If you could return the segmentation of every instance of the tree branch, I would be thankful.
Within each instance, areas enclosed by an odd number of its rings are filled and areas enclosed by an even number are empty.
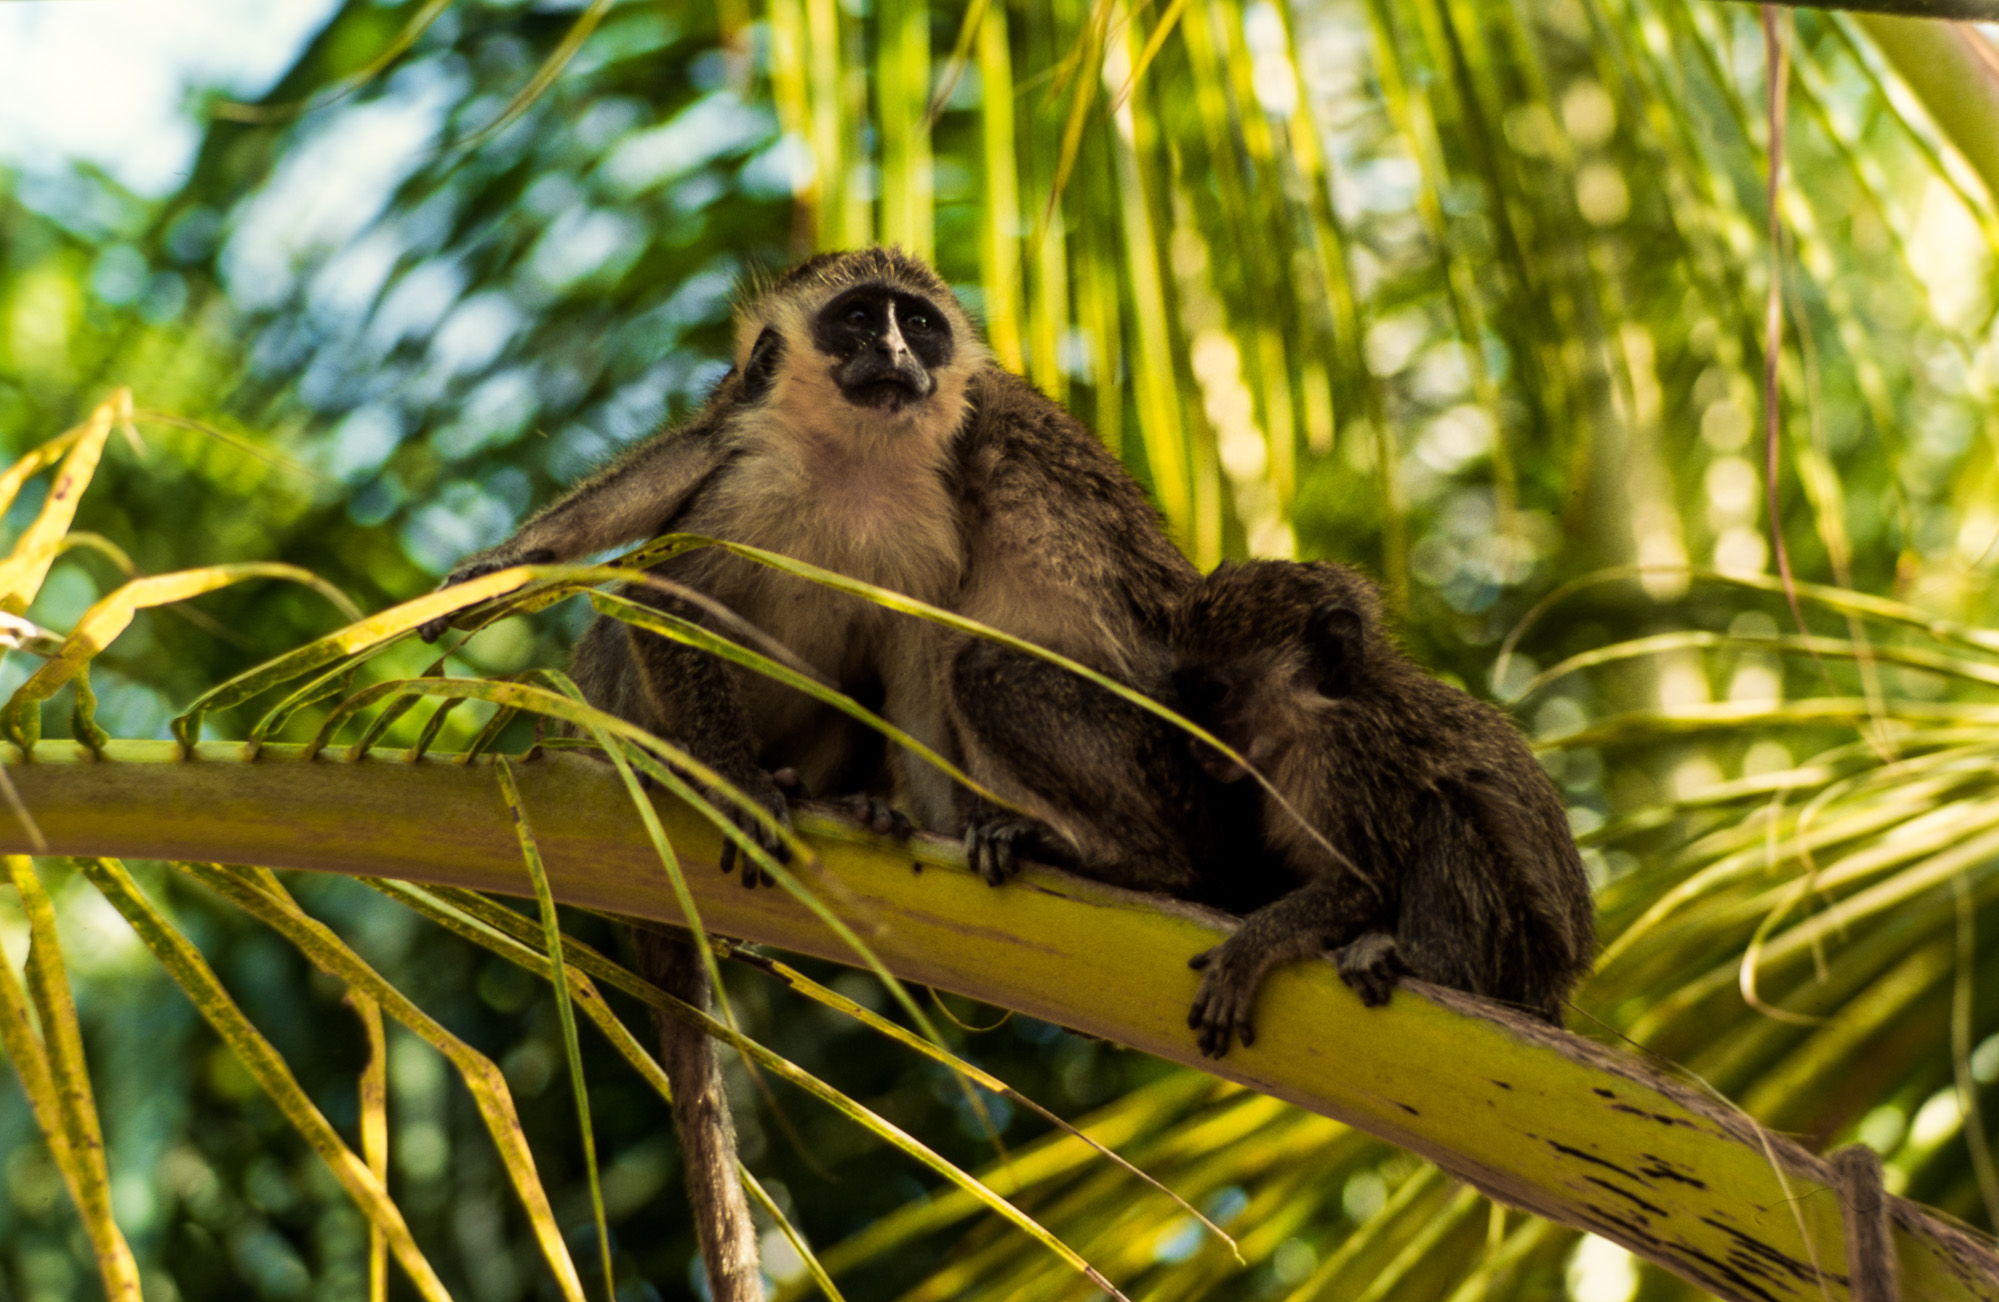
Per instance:
[[[1258,1044],[1213,1064],[1199,1057],[1184,1018],[1197,982],[1185,963],[1226,929],[1222,916],[1036,868],[996,890],[967,873],[956,845],[925,836],[899,847],[809,808],[797,820],[823,861],[799,872],[899,976],[1021,1011],[1234,1080],[1401,1144],[1506,1201],[1607,1237],[1722,1297],[1752,1302],[1846,1296],[1843,1209],[1828,1166],[1795,1144],[1628,1055],[1533,1022],[1470,996],[1423,987],[1370,1011],[1340,985],[1329,964],[1294,964],[1267,982]],[[299,759],[297,747],[268,746],[250,763],[233,743],[208,743],[182,761],[171,743],[113,742],[99,761],[71,742],[42,742],[31,763],[6,766],[52,853],[208,860],[402,878],[528,896],[532,891],[496,781],[485,762]],[[556,755],[517,769],[555,895],[570,903],[668,921],[681,920],[664,872],[611,770],[580,757]],[[855,956],[799,903],[778,890],[747,890],[714,870],[719,839],[685,806],[658,802],[708,926],[720,933],[844,962]],[[1972,1235],[1916,1204],[1889,1198],[1905,1298],[1999,1300],[1999,1258]],[[34,851],[19,819],[0,811],[0,852]]]

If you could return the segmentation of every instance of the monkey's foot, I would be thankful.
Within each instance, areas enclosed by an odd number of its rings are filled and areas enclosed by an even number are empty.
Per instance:
[[[737,778],[734,786],[769,814],[776,824],[776,828],[769,827],[734,800],[718,792],[710,792],[710,799],[726,812],[745,837],[779,863],[789,863],[792,854],[782,835],[791,829],[789,805],[776,777],[760,769],[751,777]],[[746,888],[777,883],[749,853],[740,854],[742,882]],[[719,859],[720,870],[726,875],[735,870],[739,854],[737,841],[725,838]]]
[[[976,814],[968,821],[964,844],[969,865],[990,885],[1000,885],[1018,872],[1021,859],[1032,854],[1041,843],[1042,826],[1031,820],[1000,812]]]
[[[914,824],[907,815],[884,799],[867,795],[852,795],[829,801],[838,811],[852,818],[865,828],[877,834],[900,840],[906,839],[914,832]]]
[[[1251,1014],[1255,996],[1268,965],[1257,956],[1252,945],[1240,944],[1241,932],[1235,937],[1190,959],[1189,966],[1203,973],[1188,1019],[1188,1025],[1197,1032],[1197,1040],[1203,1055],[1218,1059],[1226,1053],[1234,1037],[1246,1048],[1254,1043],[1255,1035]]]
[[[1334,952],[1333,959],[1340,978],[1358,994],[1365,1006],[1374,1007],[1385,1005],[1400,978],[1407,970],[1393,936],[1385,932],[1366,932]]]

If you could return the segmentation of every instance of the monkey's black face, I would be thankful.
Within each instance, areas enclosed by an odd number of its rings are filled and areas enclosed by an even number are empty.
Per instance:
[[[1183,665],[1172,671],[1177,710],[1246,757],[1254,748],[1254,731],[1245,716],[1245,692],[1229,672],[1202,665]],[[1223,753],[1197,739],[1188,738],[1192,757],[1212,778],[1229,784],[1247,776],[1248,770]]]
[[[856,406],[892,413],[928,398],[936,389],[935,372],[951,360],[954,344],[948,318],[928,298],[884,285],[865,285],[846,291],[821,310],[812,327],[815,348],[835,361],[833,375],[844,396]]]

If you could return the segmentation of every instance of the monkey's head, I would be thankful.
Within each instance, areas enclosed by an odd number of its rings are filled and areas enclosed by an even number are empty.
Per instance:
[[[739,310],[737,362],[745,401],[782,405],[802,416],[839,419],[856,430],[898,432],[916,428],[954,430],[963,411],[967,381],[987,360],[975,327],[946,284],[924,261],[893,248],[874,247],[850,252],[819,255],[788,271]]]
[[[1184,597],[1173,616],[1170,637],[1177,708],[1259,768],[1313,733],[1318,719],[1369,691],[1377,668],[1399,661],[1383,632],[1379,589],[1355,570],[1331,562],[1256,561],[1222,564]],[[1197,741],[1194,756],[1216,779],[1230,783],[1247,775],[1247,769]]]

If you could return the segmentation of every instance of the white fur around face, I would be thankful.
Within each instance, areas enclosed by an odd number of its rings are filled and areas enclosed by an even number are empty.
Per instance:
[[[811,326],[824,305],[857,283],[883,283],[894,289],[937,297],[930,288],[871,278],[849,283],[833,278],[786,297],[768,293],[739,315],[737,326],[737,365],[745,365],[756,340],[765,329],[777,330],[785,344],[767,397],[734,419],[730,433],[746,462],[724,490],[733,498],[726,512],[747,541],[930,601],[947,598],[962,567],[956,504],[943,480],[952,440],[967,415],[969,383],[990,357],[955,298],[938,303],[953,335],[951,360],[932,373],[932,394],[892,412],[849,403],[834,378],[839,361],[816,349]]]
[[[745,367],[756,340],[766,327],[777,330],[786,348],[767,407],[783,406],[792,417],[808,416],[815,430],[856,448],[887,439],[899,455],[905,455],[910,441],[940,444],[948,440],[962,419],[969,380],[991,362],[990,353],[975,326],[953,295],[938,296],[931,288],[873,276],[848,283],[834,279],[785,298],[768,293],[737,315],[735,365]],[[857,284],[875,283],[932,300],[945,318],[953,344],[952,359],[931,375],[936,387],[928,398],[891,413],[855,407],[845,401],[832,377],[838,361],[818,351],[813,342],[813,323],[825,305]]]

